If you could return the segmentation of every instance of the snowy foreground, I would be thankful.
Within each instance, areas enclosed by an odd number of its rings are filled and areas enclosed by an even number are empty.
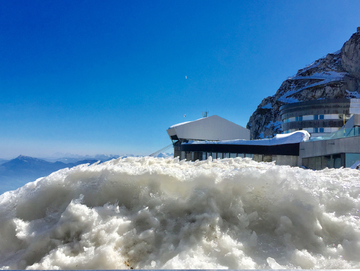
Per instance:
[[[330,169],[314,171],[275,165],[271,163],[258,163],[248,159],[237,158],[212,161],[192,162],[145,157],[118,159],[99,164],[79,166],[58,171],[16,190],[0,195],[0,267],[5,269],[99,269],[156,268],[226,268],[237,269],[270,268],[276,269],[285,268],[321,269],[332,268],[360,268],[360,171],[351,169]]]

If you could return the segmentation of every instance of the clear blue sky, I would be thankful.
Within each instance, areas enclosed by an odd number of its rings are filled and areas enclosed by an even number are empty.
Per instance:
[[[338,51],[360,24],[360,1],[337,0],[275,1],[204,1],[163,1],[109,0],[103,1],[67,0],[37,1],[0,0],[0,158],[13,158],[21,154],[38,157],[47,157],[57,152],[79,154],[149,154],[171,143],[165,130],[170,126],[180,122],[198,119],[203,111],[218,115],[243,126],[263,98],[274,94],[284,80],[308,64],[330,52]]]

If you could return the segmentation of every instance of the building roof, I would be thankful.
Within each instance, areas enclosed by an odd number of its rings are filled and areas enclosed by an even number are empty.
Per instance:
[[[177,124],[170,127],[167,131],[171,139],[176,140],[180,139],[191,140],[221,140],[244,139],[250,139],[250,131],[243,127],[216,115],[211,116],[192,121]]]

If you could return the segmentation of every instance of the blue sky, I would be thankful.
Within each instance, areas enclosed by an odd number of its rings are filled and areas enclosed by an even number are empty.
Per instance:
[[[360,1],[354,0],[256,1],[168,1],[107,0],[103,1],[68,0],[38,1],[0,0],[0,158],[13,158],[21,154],[38,157],[46,157],[58,153],[87,154],[149,154],[171,143],[165,130],[173,124],[200,118],[203,111],[218,115],[243,126],[263,98],[274,94],[284,80],[315,60],[340,49],[360,24]]]

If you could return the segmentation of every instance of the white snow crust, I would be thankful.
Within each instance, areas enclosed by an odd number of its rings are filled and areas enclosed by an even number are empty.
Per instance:
[[[328,71],[324,71],[319,73],[315,73],[309,76],[299,76],[295,75],[295,76],[289,78],[289,79],[294,80],[321,80],[317,82],[312,84],[307,85],[304,87],[300,88],[296,88],[294,84],[292,85],[290,90],[283,94],[278,100],[285,103],[296,103],[300,101],[290,96],[302,91],[305,89],[317,86],[326,84],[330,82],[336,81],[340,81],[348,73],[344,72]],[[311,68],[315,67],[316,66],[311,66]]]
[[[357,91],[352,92],[348,90],[346,90],[347,94],[352,96],[352,98],[360,99],[360,93],[356,92]]]
[[[247,158],[241,158],[192,162],[150,157],[136,158],[132,157],[113,160],[100,164],[82,165],[69,169],[60,170],[14,191],[6,192],[0,196],[0,268],[5,269],[175,269],[215,268],[246,269],[295,269],[360,268],[360,171],[351,169],[329,169],[314,171],[286,166],[277,166],[272,163],[259,163]]]
[[[272,109],[272,107],[271,103],[268,103],[260,108],[264,109]]]

